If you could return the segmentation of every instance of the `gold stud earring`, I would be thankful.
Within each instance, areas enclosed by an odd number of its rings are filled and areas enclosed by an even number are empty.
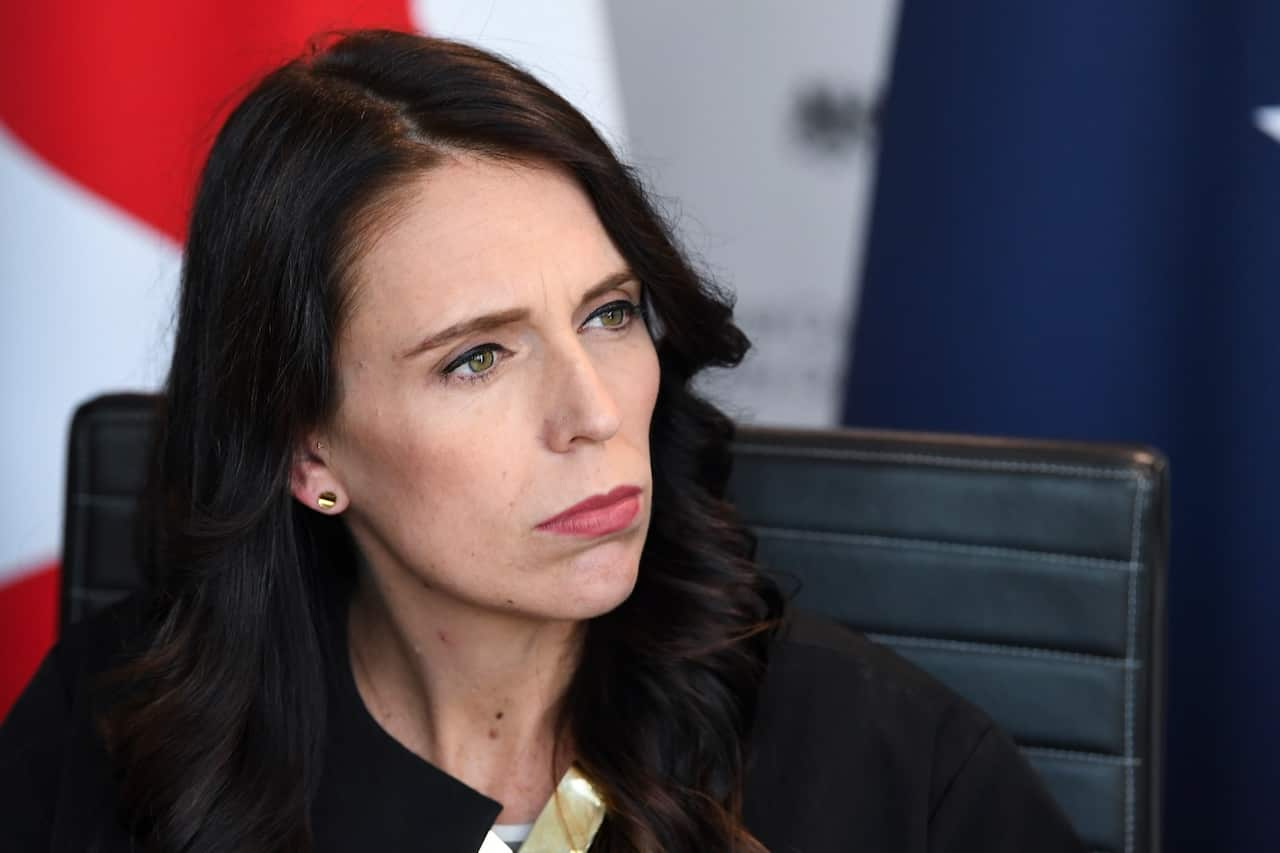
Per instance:
[[[318,506],[324,509],[331,509],[336,505],[337,499],[337,495],[331,491],[326,491],[319,494],[317,501]]]

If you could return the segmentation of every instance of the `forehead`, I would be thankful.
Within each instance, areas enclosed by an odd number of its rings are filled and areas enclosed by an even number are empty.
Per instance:
[[[361,315],[390,313],[410,323],[448,322],[492,310],[522,307],[537,310],[580,295],[581,291],[622,265],[622,259],[605,232],[588,198],[571,177],[551,167],[498,161],[472,156],[457,156],[413,180],[396,198],[391,216],[386,218],[353,269],[357,292],[349,322],[359,324]]]

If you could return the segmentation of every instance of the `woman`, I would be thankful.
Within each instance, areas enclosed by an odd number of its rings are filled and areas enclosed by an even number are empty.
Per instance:
[[[237,108],[219,134],[203,173],[186,250],[174,359],[164,398],[154,482],[155,592],[70,632],[47,659],[0,734],[0,787],[14,849],[204,851],[444,850],[603,851],[1076,850],[1079,843],[1013,747],[985,717],[891,654],[835,627],[785,612],[779,591],[752,563],[753,541],[723,499],[731,422],[688,388],[699,369],[738,364],[747,347],[726,298],[696,276],[631,175],[578,112],[527,74],[471,47],[398,33],[356,32],[267,76]]]

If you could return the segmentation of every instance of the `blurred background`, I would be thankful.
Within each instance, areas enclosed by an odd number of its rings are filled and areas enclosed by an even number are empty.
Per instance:
[[[75,405],[101,391],[158,388],[166,365],[182,235],[195,174],[220,121],[249,81],[326,29],[381,25],[464,39],[517,60],[576,103],[644,176],[687,247],[709,274],[738,293],[738,319],[756,345],[742,369],[705,377],[704,390],[741,421],[802,426],[853,426],[1150,443],[1170,456],[1173,481],[1166,844],[1173,851],[1269,849],[1268,811],[1280,788],[1280,621],[1280,534],[1271,482],[1280,472],[1280,346],[1273,337],[1280,307],[1280,4],[1271,0],[1074,0],[1067,2],[896,0],[703,0],[226,0],[0,3],[0,495],[0,714],[4,713],[53,640],[67,426]]]

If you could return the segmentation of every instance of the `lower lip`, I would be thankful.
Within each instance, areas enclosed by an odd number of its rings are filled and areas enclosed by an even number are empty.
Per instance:
[[[640,504],[638,495],[633,495],[610,505],[578,513],[538,527],[539,530],[563,535],[587,538],[592,538],[612,533],[627,527],[639,512]]]

